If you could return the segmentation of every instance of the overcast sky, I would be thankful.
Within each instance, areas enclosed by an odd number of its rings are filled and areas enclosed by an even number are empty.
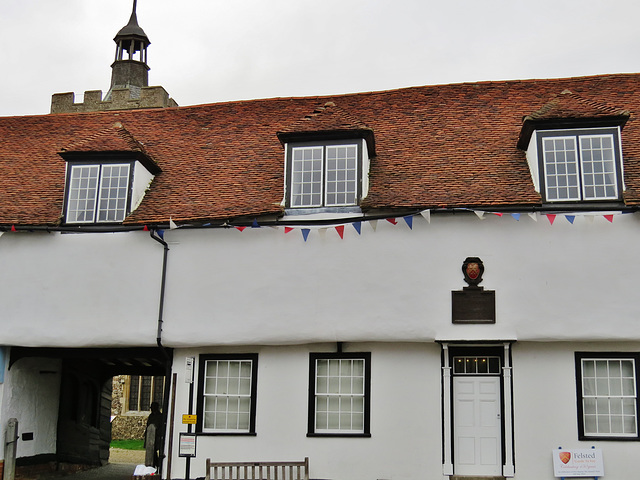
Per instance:
[[[548,78],[640,71],[640,0],[225,0],[138,0],[138,21],[150,39],[149,56],[149,85],[162,85],[181,106],[242,99],[333,94],[391,89],[409,86],[489,80]],[[72,91],[80,95],[86,90],[108,90],[115,51],[114,35],[129,21],[133,0],[0,0],[0,116],[49,113],[51,94]]]

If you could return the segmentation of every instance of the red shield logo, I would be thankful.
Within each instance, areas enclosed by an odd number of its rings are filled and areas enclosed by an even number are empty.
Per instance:
[[[563,451],[559,453],[559,457],[563,464],[567,464],[570,461],[571,457],[571,453],[567,451]]]
[[[473,280],[477,279],[480,273],[480,268],[478,264],[476,263],[469,263],[467,266],[466,272],[469,277]]]

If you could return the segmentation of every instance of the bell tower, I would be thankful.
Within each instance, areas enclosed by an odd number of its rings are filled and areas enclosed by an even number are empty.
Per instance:
[[[147,47],[151,44],[145,32],[138,24],[136,12],[137,0],[134,0],[132,12],[128,24],[121,29],[114,38],[116,46],[115,62],[111,65],[112,73],[110,90],[117,88],[124,88],[135,87],[140,88],[148,86],[148,75],[149,67],[147,63]]]
[[[51,113],[89,112],[115,110],[126,110],[144,108],[165,108],[178,106],[162,86],[148,86],[148,76],[147,49],[150,44],[149,39],[144,31],[138,24],[136,10],[137,0],[133,0],[133,7],[129,21],[116,35],[114,39],[116,46],[115,59],[111,66],[112,70],[110,87],[103,100],[101,90],[90,90],[84,92],[83,101],[76,103],[74,92],[57,93],[52,96]]]

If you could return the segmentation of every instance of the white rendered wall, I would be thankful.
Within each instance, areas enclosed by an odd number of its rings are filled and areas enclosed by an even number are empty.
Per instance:
[[[371,438],[307,437],[309,352],[335,352],[335,344],[305,346],[236,348],[209,349],[201,351],[186,349],[174,352],[174,372],[178,372],[177,389],[172,478],[185,478],[185,460],[177,455],[179,433],[187,431],[186,425],[180,425],[181,414],[188,413],[188,385],[184,381],[184,357],[195,356],[197,361],[199,353],[258,353],[256,436],[197,436],[197,457],[191,461],[190,478],[202,477],[207,456],[216,461],[261,461],[300,460],[310,457],[310,477],[339,480],[438,478],[441,474],[440,370],[440,347],[435,344],[345,344],[344,352],[371,352]]]
[[[343,241],[331,227],[323,234],[313,230],[305,244],[298,229],[285,235],[282,229],[168,230],[165,236],[170,245],[163,342],[169,346],[240,344],[289,344],[332,341],[418,341],[476,339],[561,340],[640,339],[640,329],[635,328],[640,305],[633,266],[640,235],[637,214],[617,215],[611,224],[602,216],[576,218],[573,225],[559,215],[552,226],[545,216],[538,216],[537,222],[524,215],[517,221],[509,215],[499,217],[487,213],[483,221],[470,212],[446,216],[433,215],[430,224],[417,215],[411,231],[401,218],[396,226],[380,220],[375,231],[364,222],[362,236],[347,224]],[[484,288],[496,291],[496,325],[451,325],[451,291],[465,287],[460,267],[467,256],[478,256],[485,262]]]
[[[94,346],[152,346],[156,344],[157,323],[163,252],[162,246],[150,238],[148,232],[108,234],[6,233],[0,238],[0,261],[4,273],[0,279],[3,312],[0,345],[89,347]]]
[[[17,443],[17,457],[28,457],[36,455],[56,453],[56,442],[59,402],[61,362],[59,360],[36,358],[23,358],[15,363],[7,373],[5,377],[5,382],[10,388],[3,388],[2,404],[0,419],[1,424],[2,438],[5,438],[8,420],[15,417],[18,421],[18,432],[20,436],[24,433],[34,432],[33,440],[26,440],[19,439]]]
[[[551,451],[560,447],[567,449],[588,449],[594,446],[602,450],[605,469],[605,478],[618,479],[637,478],[638,470],[634,460],[638,455],[638,441],[578,441],[575,361],[574,352],[640,352],[640,342],[616,342],[570,343],[558,342],[542,344],[538,343],[514,344],[513,352],[514,417],[516,464],[516,479],[522,480],[554,479]]]

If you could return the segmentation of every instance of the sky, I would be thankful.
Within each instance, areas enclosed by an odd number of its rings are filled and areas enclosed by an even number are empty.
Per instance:
[[[386,90],[411,86],[512,79],[551,78],[640,71],[640,0],[207,0],[138,0],[137,19],[152,43],[148,49],[149,85],[162,85],[180,105],[194,105],[244,99],[323,95]],[[0,116],[48,114],[52,93],[75,92],[77,102],[85,90],[108,90],[116,47],[112,37],[129,21],[133,0],[0,0]]]

